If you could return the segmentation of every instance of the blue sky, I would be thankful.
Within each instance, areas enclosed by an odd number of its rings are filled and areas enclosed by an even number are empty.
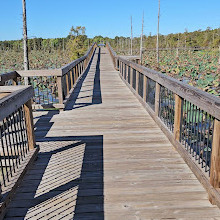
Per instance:
[[[85,26],[87,36],[92,37],[99,35],[112,37],[119,36],[130,36],[130,17],[132,14],[133,20],[133,31],[134,36],[139,36],[141,32],[141,22],[143,10],[145,13],[145,21],[144,34],[156,34],[157,25],[158,0],[113,0],[107,1],[93,0],[26,0],[27,4],[27,15],[28,35],[30,38],[34,37],[51,38],[67,36],[72,25],[75,26]],[[200,29],[204,30],[207,27],[220,28],[220,0],[161,0],[161,14],[160,33],[163,34],[183,32],[187,28],[189,32]],[[0,17],[0,40],[22,39],[22,0],[0,0],[0,6],[1,10]]]

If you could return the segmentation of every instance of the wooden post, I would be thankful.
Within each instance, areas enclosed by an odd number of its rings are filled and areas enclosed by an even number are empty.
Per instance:
[[[134,68],[130,67],[130,84],[132,88],[133,86],[133,69]]]
[[[83,69],[83,61],[81,61],[80,64],[80,75],[82,75]]]
[[[75,66],[75,71],[76,79],[78,79],[78,65]]]
[[[79,62],[78,67],[78,78],[81,74],[81,66]]]
[[[62,80],[62,76],[58,76],[57,79],[58,93],[59,103],[62,104],[63,104],[63,95]]]
[[[174,136],[175,140],[180,141],[180,128],[181,124],[182,112],[182,98],[176,94],[175,95],[175,109],[174,124]]]
[[[160,84],[156,82],[155,95],[155,113],[157,117],[159,114],[159,103],[160,99],[159,101],[160,97]]]
[[[74,85],[77,79],[76,74],[76,67],[73,68],[74,78]]]
[[[35,143],[34,126],[33,121],[32,104],[31,99],[25,103],[24,106],[24,112],[26,125],[28,141],[29,149],[31,150],[35,148]]]
[[[70,77],[71,85],[71,89],[72,89],[74,84],[73,79],[73,69],[71,69],[70,72]]]
[[[214,123],[213,137],[212,148],[211,160],[210,177],[210,181],[211,185],[215,188],[220,188],[220,120],[216,119],[215,118]]]
[[[140,75],[139,71],[136,70],[136,91],[139,95],[138,90],[139,92],[139,75]]]
[[[67,95],[69,94],[69,79],[68,75],[69,77],[69,72],[67,72],[65,76],[66,80],[66,83]]]
[[[84,61],[82,61],[81,64],[81,74],[83,74],[84,70]]]
[[[126,72],[127,76],[126,77],[127,83],[128,81],[128,74],[129,66],[127,65],[125,66],[127,67]]]
[[[88,64],[90,54],[89,56],[88,54],[88,56],[85,60],[85,70]]]
[[[83,74],[85,67],[85,63],[83,59],[82,64],[82,72]]]
[[[17,84],[17,76],[16,78],[12,79],[13,86],[16,86]]]
[[[144,78],[143,81],[143,99],[146,103],[147,86],[147,76],[144,75],[143,78]]]

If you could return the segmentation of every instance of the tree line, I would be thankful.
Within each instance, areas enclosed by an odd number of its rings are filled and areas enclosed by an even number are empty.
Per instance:
[[[75,39],[75,43],[79,44],[86,49],[94,42],[101,43],[105,43],[109,41],[111,45],[115,48],[119,50],[125,50],[129,49],[130,45],[130,37],[116,36],[115,38],[111,38],[100,36],[96,36],[93,38],[88,38],[85,32],[85,27],[76,26],[76,28],[72,27],[68,36],[63,38],[51,38],[47,39],[39,38],[34,38],[28,39],[28,50],[37,50],[48,51],[61,50],[65,51]],[[184,33],[179,33],[164,35],[160,34],[159,37],[160,44],[160,48],[194,48],[199,47],[214,48],[218,48],[220,45],[220,28],[212,30],[209,26],[205,31],[200,30],[189,32],[186,29]],[[20,40],[0,41],[0,50],[11,50],[19,52],[23,50],[23,43],[22,39]],[[155,49],[156,45],[157,36],[149,34],[150,35],[143,35],[143,47],[146,49]],[[133,37],[133,49],[139,49],[140,45],[140,37]]]
[[[218,48],[220,45],[220,28],[212,30],[209,26],[207,29],[203,31],[201,30],[197,30],[192,32],[188,32],[186,29],[184,33],[173,33],[166,35],[159,34],[159,41],[160,49],[170,48],[168,49],[177,48]],[[130,46],[130,37],[115,37],[111,42],[112,46],[118,50],[127,50]],[[148,36],[144,35],[143,36],[143,45],[144,49],[155,49],[156,47],[157,40],[157,36],[150,33]],[[139,51],[140,45],[140,37],[134,37],[133,40],[133,49],[138,49]]]

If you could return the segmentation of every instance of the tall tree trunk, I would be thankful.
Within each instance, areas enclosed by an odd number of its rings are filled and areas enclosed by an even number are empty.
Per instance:
[[[159,1],[158,15],[158,19],[157,34],[157,62],[159,68],[159,29],[160,15],[160,0]]]
[[[29,66],[28,51],[27,36],[27,29],[26,14],[26,0],[22,0],[23,6],[23,40],[24,56],[24,70],[29,70]],[[26,85],[30,84],[29,83],[28,77],[24,77],[25,86]]]
[[[132,26],[132,15],[131,18],[131,55],[133,54],[132,47],[133,49],[132,43],[133,39]]]
[[[141,64],[142,66],[143,58],[143,36],[144,22],[144,13],[143,11],[142,24],[142,32],[141,37],[140,48],[140,52]]]
[[[219,66],[220,64],[220,45],[219,47]]]
[[[176,56],[177,57],[179,57],[179,42],[180,38],[179,40],[180,36],[179,38],[180,35],[178,33],[178,36],[177,49],[176,53],[177,51]]]

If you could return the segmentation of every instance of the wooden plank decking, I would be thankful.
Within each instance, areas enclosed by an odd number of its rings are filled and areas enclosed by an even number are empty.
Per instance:
[[[96,52],[89,70],[82,79],[75,90],[65,111],[35,112],[35,131],[40,150],[38,158],[31,170],[29,170],[9,207],[5,219],[35,219],[77,219],[88,220],[105,219],[109,220],[178,219],[220,219],[220,212],[218,208],[210,204],[207,193],[163,133],[134,96],[121,80],[118,73],[114,69],[111,59],[106,49],[102,49],[101,53]]]

